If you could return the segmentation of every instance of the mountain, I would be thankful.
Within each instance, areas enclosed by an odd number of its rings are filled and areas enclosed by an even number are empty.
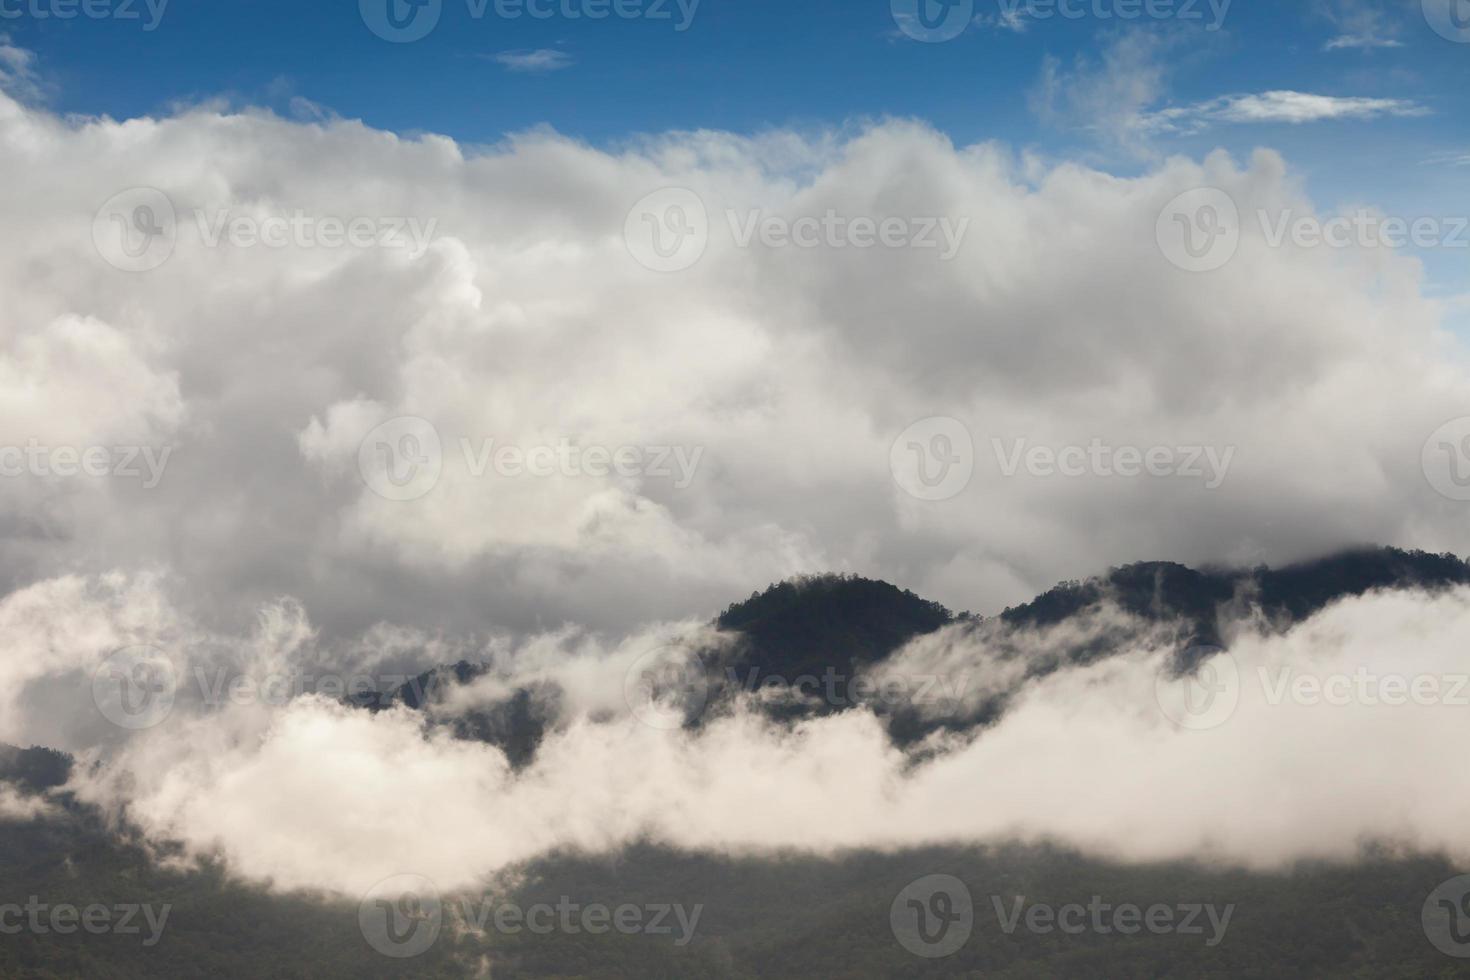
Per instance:
[[[0,875],[8,901],[23,905],[31,895],[77,906],[166,903],[172,907],[160,942],[145,947],[137,936],[21,932],[0,938],[0,976],[10,980],[149,980],[165,976],[298,980],[395,977],[516,980],[770,980],[926,978],[1166,978],[1306,977],[1417,978],[1466,976],[1465,970],[1426,942],[1418,917],[1425,895],[1457,871],[1444,859],[1372,855],[1349,867],[1306,865],[1285,873],[1258,874],[1187,864],[1118,865],[1051,848],[934,847],[899,853],[853,853],[830,859],[796,854],[774,858],[692,853],[643,844],[611,856],[564,855],[532,862],[487,889],[497,907],[700,905],[694,940],[681,948],[667,935],[476,930],[445,925],[429,950],[409,960],[383,956],[363,940],[357,899],[274,893],[234,880],[221,867],[171,868],[82,810],[55,820],[0,824]],[[1035,932],[1023,927],[1007,934],[991,904],[996,900],[1087,905],[1094,895],[1144,908],[1209,903],[1234,906],[1225,940],[1210,947],[1203,936]],[[939,871],[969,885],[974,905],[974,927],[963,947],[946,959],[922,960],[899,945],[890,926],[890,905],[911,881]],[[457,902],[445,901],[446,915],[459,926]]]
[[[1385,548],[1362,548],[1276,569],[1194,569],[1174,563],[1148,562],[1126,565],[1087,581],[1063,583],[1024,605],[1005,610],[1000,619],[1017,626],[1053,626],[1109,599],[1137,616],[1160,621],[1176,619],[1193,624],[1199,642],[1219,643],[1215,619],[1223,606],[1246,603],[1259,607],[1271,621],[1285,624],[1310,616],[1335,601],[1381,589],[1410,588],[1440,589],[1470,583],[1470,565],[1453,555]]]
[[[945,607],[888,584],[854,576],[811,576],[777,584],[727,608],[713,624],[740,637],[733,650],[708,657],[708,702],[710,718],[728,710],[739,692],[761,684],[788,688],[805,678],[821,678],[828,670],[846,679],[883,660],[912,639],[957,621]],[[501,748],[516,768],[528,765],[541,741],[555,727],[561,696],[554,684],[518,688],[502,699],[463,713],[447,723],[457,737],[481,740]],[[351,703],[376,712],[398,704],[419,710],[444,697],[452,686],[469,684],[487,673],[489,665],[463,662],[429,670],[390,691],[355,695]],[[766,705],[769,716],[789,721],[850,707],[818,701]]]
[[[812,678],[836,677],[843,693],[852,679],[881,664],[912,640],[949,626],[976,631],[987,645],[1004,645],[1007,630],[1043,629],[1081,618],[1109,603],[1146,622],[1181,625],[1180,655],[1183,667],[1225,641],[1218,630],[1221,613],[1254,609],[1282,629],[1338,600],[1380,589],[1408,588],[1437,589],[1470,584],[1470,564],[1454,556],[1386,548],[1363,548],[1277,569],[1192,568],[1168,562],[1144,562],[1118,567],[1088,580],[1064,582],[1025,604],[989,618],[960,614],[888,583],[851,576],[811,576],[772,585],[727,608],[712,624],[738,638],[732,649],[704,656],[703,696],[688,723],[691,728],[728,713],[743,695],[760,694],[753,706],[774,721],[790,723],[851,709],[861,700],[813,693]],[[557,719],[561,693],[552,683],[521,689],[447,723],[458,737],[482,740],[502,748],[517,768],[528,764]],[[884,700],[860,701],[883,719],[895,744],[908,746],[938,730],[965,731],[991,723],[1005,710],[1007,696],[1002,693],[945,717]],[[487,665],[463,662],[426,672],[398,689],[357,699],[359,705],[376,711],[397,703],[417,709],[486,674]],[[1042,675],[1067,662],[1088,662],[1117,653],[1132,635],[1124,631],[1101,631],[1057,641],[1029,665],[1028,676]]]
[[[62,786],[70,779],[73,763],[70,756],[52,749],[37,747],[23,749],[0,742],[0,783],[9,783],[27,794],[37,794]]]
[[[809,675],[820,675],[829,668],[847,676],[882,660],[916,636],[927,634],[955,621],[955,616],[945,607],[883,582],[848,576],[815,576],[776,584],[740,603],[732,605],[714,621],[720,629],[741,635],[737,664],[744,668],[757,668],[762,675],[775,675],[789,679]]]

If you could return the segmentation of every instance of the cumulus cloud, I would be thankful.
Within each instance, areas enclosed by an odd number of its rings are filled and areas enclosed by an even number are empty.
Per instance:
[[[162,482],[27,476],[1,480],[0,568],[10,589],[69,574],[156,568],[184,583],[182,604],[209,626],[236,633],[280,594],[295,596],[325,637],[355,637],[381,621],[429,631],[537,634],[567,623],[619,635],[654,621],[706,616],[751,589],[800,572],[851,571],[899,582],[955,607],[991,611],[1068,578],[1134,559],[1287,561],[1363,540],[1463,551],[1470,536],[1458,507],[1431,491],[1420,469],[1419,448],[1468,398],[1461,350],[1441,328],[1442,308],[1422,294],[1419,264],[1381,249],[1272,247],[1251,216],[1315,213],[1299,177],[1276,154],[1162,161],[1136,177],[1019,157],[1001,144],[956,145],[923,124],[892,120],[832,133],[673,133],[600,149],[542,130],[476,149],[433,135],[410,139],[330,116],[303,121],[202,106],[133,121],[65,117],[0,100],[1,194],[12,228],[0,255],[0,376],[7,378],[3,441],[172,449]],[[1007,475],[1008,447],[1088,445],[1236,447],[1228,479],[1215,490],[1181,479]],[[1157,216],[1173,197],[1201,185],[1229,191],[1247,224],[1235,260],[1211,275],[1187,274],[1166,260],[1156,241]],[[751,218],[970,221],[951,261],[939,249],[741,244]],[[974,447],[974,478],[948,501],[917,500],[891,479],[892,446],[915,421],[943,415],[962,422]],[[695,193],[710,222],[701,259],[681,272],[650,272],[625,247],[624,225],[638,200],[672,186]],[[113,196],[137,186],[162,190],[178,217],[172,255],[150,272],[115,269],[97,248],[120,228],[93,218]],[[364,441],[377,427],[407,415],[429,422],[443,450],[436,481],[407,501],[363,478]],[[558,452],[602,450],[601,465],[553,463],[540,477],[498,465],[497,452]],[[318,220],[369,226],[368,244],[322,244]],[[424,447],[397,434],[367,448],[402,463]],[[112,214],[135,239],[146,211]],[[637,453],[638,465],[612,466],[617,451]]]

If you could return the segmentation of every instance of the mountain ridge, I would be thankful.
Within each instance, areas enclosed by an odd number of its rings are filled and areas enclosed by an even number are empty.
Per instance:
[[[1333,603],[1379,589],[1406,588],[1438,589],[1470,584],[1470,564],[1454,555],[1385,547],[1361,547],[1278,568],[1209,566],[1198,569],[1174,562],[1139,562],[1118,566],[1085,580],[1063,581],[1030,601],[990,617],[959,613],[891,583],[850,574],[807,575],[775,583],[726,608],[710,625],[738,636],[731,649],[700,656],[707,670],[698,715],[687,720],[690,728],[731,711],[742,694],[763,693],[758,708],[771,722],[792,723],[857,707],[851,699],[833,703],[795,691],[800,680],[828,676],[850,679],[883,663],[914,639],[953,626],[1045,629],[1111,604],[1143,621],[1181,625],[1180,667],[1186,669],[1208,649],[1227,645],[1218,625],[1222,611],[1255,608],[1280,629]],[[543,738],[555,728],[559,697],[553,684],[519,688],[502,700],[471,710],[448,723],[457,736],[498,745],[518,768],[529,763]],[[964,731],[991,723],[1006,707],[1003,693],[949,720],[926,717],[904,705],[867,704],[882,717],[895,744],[910,745],[938,729]],[[490,671],[488,664],[463,661],[429,670],[396,689],[355,699],[358,705],[376,711],[400,704],[421,710],[450,687],[471,682]],[[1127,635],[1105,633],[1073,646],[1059,647],[1030,671],[1042,675],[1065,663],[1088,662],[1114,654]]]

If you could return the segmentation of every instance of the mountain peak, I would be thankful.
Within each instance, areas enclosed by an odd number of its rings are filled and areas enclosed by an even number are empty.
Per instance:
[[[947,608],[888,583],[849,575],[806,576],[775,584],[730,607],[715,621],[721,629],[742,633],[746,644],[746,663],[782,673],[820,671],[828,667],[850,670],[880,660],[915,636],[934,631],[956,619]]]

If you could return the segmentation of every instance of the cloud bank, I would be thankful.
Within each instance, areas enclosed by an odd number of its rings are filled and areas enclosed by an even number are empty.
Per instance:
[[[235,633],[277,595],[295,595],[326,636],[353,636],[375,624],[530,635],[570,622],[615,633],[718,608],[732,596],[798,572],[851,571],[899,582],[955,607],[992,611],[1070,576],[1141,558],[1284,562],[1364,540],[1463,551],[1470,536],[1461,509],[1429,488],[1419,462],[1425,439],[1468,402],[1462,352],[1421,290],[1418,263],[1381,249],[1272,247],[1250,219],[1231,264],[1211,274],[1188,274],[1166,260],[1155,239],[1160,209],[1186,189],[1226,189],[1244,212],[1315,214],[1301,182],[1280,157],[1171,159],[1134,178],[1019,155],[996,143],[957,147],[924,125],[892,120],[832,133],[674,133],[602,150],[541,130],[486,148],[380,132],[349,120],[290,121],[259,111],[200,107],[136,121],[67,118],[0,98],[1,197],[13,230],[0,254],[0,373],[5,379],[0,445],[171,449],[162,481],[30,473],[1,480],[0,563],[9,589],[65,575],[158,569],[188,584],[178,600],[193,616]],[[1010,474],[991,446],[1235,446],[1229,477],[1217,490],[1176,479]],[[952,261],[930,248],[742,245],[731,231],[756,218],[970,220]],[[692,268],[660,274],[635,261],[622,236],[636,202],[672,186],[692,191],[709,213],[709,244]],[[115,269],[94,243],[94,215],[115,195],[143,185],[163,191],[179,217],[169,260],[146,273]],[[962,492],[938,503],[905,493],[890,473],[895,440],[915,421],[958,419],[975,446],[973,476]],[[360,475],[365,437],[400,415],[429,420],[444,448],[438,482],[416,500],[388,499]],[[506,475],[495,452],[602,448],[603,464]],[[653,472],[659,447],[703,454],[689,484]],[[329,236],[323,219],[370,223],[357,245]],[[643,452],[641,467],[609,464],[621,449]],[[136,238],[137,209],[117,217]]]
[[[1049,841],[1123,861],[1192,860],[1275,870],[1302,860],[1353,860],[1367,844],[1470,856],[1465,814],[1470,798],[1445,772],[1443,748],[1464,738],[1470,689],[1461,654],[1470,639],[1470,588],[1441,593],[1389,592],[1347,600],[1281,632],[1246,616],[1227,623],[1231,653],[1215,655],[1195,678],[1176,677],[1170,637],[1103,610],[1071,633],[949,627],[895,655],[888,672],[936,671],[964,681],[963,690],[1007,693],[1009,707],[995,724],[966,735],[940,734],[910,753],[893,747],[881,722],[863,706],[787,728],[745,711],[711,717],[696,731],[652,725],[621,694],[620,678],[651,644],[678,645],[682,628],[673,624],[626,646],[543,637],[504,661],[507,685],[554,681],[568,690],[560,719],[529,766],[516,770],[493,745],[455,739],[428,716],[402,708],[373,714],[311,691],[284,699],[248,698],[211,705],[182,697],[165,721],[85,749],[70,788],[161,841],[181,841],[186,855],[222,857],[235,874],[277,887],[361,894],[386,876],[413,872],[450,891],[534,858],[569,849],[605,853],[646,838],[685,848],[767,856],[789,850],[836,856],[849,849]],[[192,636],[179,673],[215,657],[254,677],[321,655],[309,626],[275,608],[249,638],[206,637],[177,615],[162,614],[171,634]],[[1104,628],[1124,639],[1115,657],[1038,676],[1016,670],[1015,655],[1033,663]],[[24,628],[67,649],[59,663],[82,663],[93,638],[73,631],[64,606],[45,608],[33,596]],[[115,597],[148,585],[98,584]],[[97,712],[75,700],[65,709],[76,718]]]

